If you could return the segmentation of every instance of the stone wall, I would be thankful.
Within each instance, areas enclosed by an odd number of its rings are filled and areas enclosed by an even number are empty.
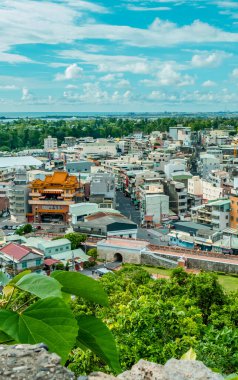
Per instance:
[[[17,380],[76,380],[75,375],[60,365],[60,358],[55,354],[51,354],[47,352],[47,347],[42,344],[38,345],[16,345],[14,346],[0,345],[0,380],[7,380],[12,379]],[[213,372],[209,369],[201,362],[192,360],[193,361],[170,359],[164,366],[140,360],[132,369],[121,374],[116,377],[102,373],[93,373],[87,376],[79,376],[77,380],[168,380],[224,380],[223,376]]]

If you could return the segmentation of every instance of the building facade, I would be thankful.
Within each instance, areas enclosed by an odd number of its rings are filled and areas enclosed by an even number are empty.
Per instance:
[[[72,176],[65,172],[54,172],[53,175],[47,175],[44,180],[36,179],[29,185],[30,189],[30,197],[29,204],[32,208],[31,213],[28,213],[28,222],[42,223],[57,222],[68,223],[69,217],[69,206],[75,203],[81,198],[80,185],[76,176]]]

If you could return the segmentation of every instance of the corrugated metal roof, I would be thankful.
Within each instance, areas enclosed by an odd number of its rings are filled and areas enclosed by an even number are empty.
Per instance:
[[[32,166],[41,166],[43,162],[31,156],[19,156],[17,157],[0,157],[0,168],[14,167],[25,166],[27,167]]]

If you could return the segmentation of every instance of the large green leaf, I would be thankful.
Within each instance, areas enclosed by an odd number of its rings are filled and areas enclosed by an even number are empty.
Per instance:
[[[88,301],[100,304],[104,306],[108,306],[108,300],[107,295],[104,290],[101,284],[97,281],[91,278],[76,272],[55,271],[50,275],[63,285],[62,291],[68,293],[81,297]]]
[[[53,278],[33,273],[23,276],[15,285],[16,287],[20,289],[28,292],[35,295],[40,298],[55,297],[62,297],[61,289],[61,285],[58,281]]]
[[[196,360],[197,354],[196,356],[196,352],[192,349],[194,348],[190,348],[186,353],[182,355],[181,360]]]
[[[13,341],[13,339],[2,331],[0,331],[0,344],[7,343],[11,341]]]
[[[3,286],[7,285],[10,281],[10,280],[5,273],[1,272],[0,273],[0,285]]]
[[[75,342],[78,331],[78,326],[71,310],[70,309],[61,298],[49,297],[38,301],[28,308],[21,314],[7,310],[0,310],[0,329],[10,336],[16,341],[20,343],[27,343],[31,344],[40,343],[44,343],[48,346],[50,351],[58,354],[62,359],[63,364],[66,361],[67,357]]]
[[[98,356],[112,368],[117,374],[121,372],[118,353],[113,335],[106,325],[100,320],[94,317],[87,316],[85,317],[79,317],[77,318],[79,329],[76,343],[83,349],[87,348],[94,352]]]
[[[31,270],[26,270],[22,272],[17,275],[12,279],[11,280],[9,283],[9,285],[13,285],[19,281],[20,279],[26,275],[30,274],[31,272]]]

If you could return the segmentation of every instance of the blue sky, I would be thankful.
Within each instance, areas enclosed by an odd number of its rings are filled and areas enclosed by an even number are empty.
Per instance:
[[[108,0],[94,1],[68,0],[0,0],[0,111],[47,111],[51,112],[62,111],[155,111],[238,111],[238,0],[204,0],[130,0],[118,1]]]

